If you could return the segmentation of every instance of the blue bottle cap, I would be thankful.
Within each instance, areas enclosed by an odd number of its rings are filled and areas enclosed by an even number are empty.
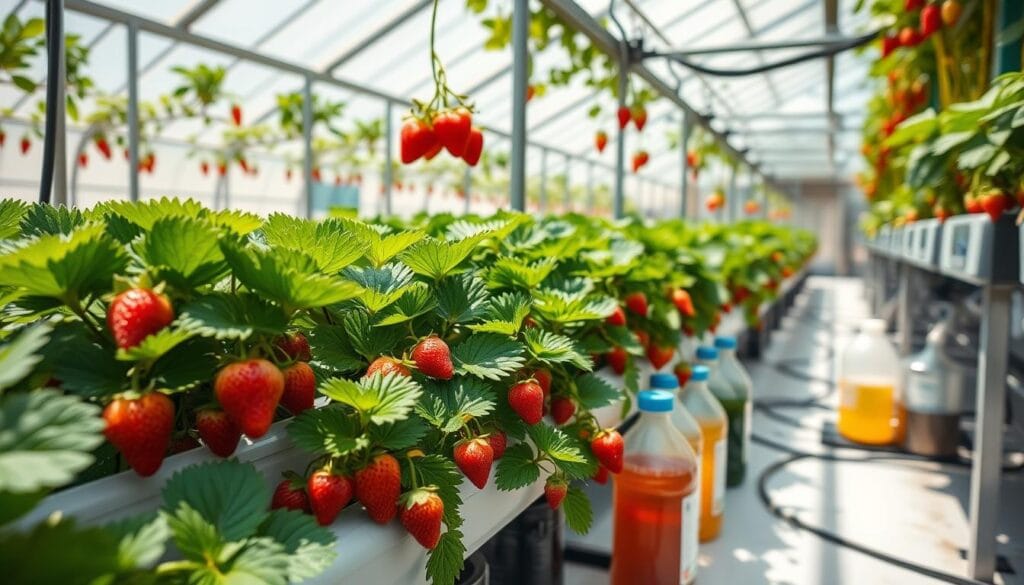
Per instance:
[[[673,390],[678,388],[678,380],[674,374],[665,372],[659,372],[651,375],[650,378],[650,385],[652,389]]]
[[[638,405],[640,410],[646,412],[671,412],[675,399],[674,393],[663,390],[646,390],[638,393]]]
[[[702,365],[696,365],[692,367],[690,381],[707,381],[709,374],[709,367]]]
[[[696,357],[701,360],[705,360],[712,361],[718,359],[718,351],[714,347],[706,346],[700,346],[696,351]]]
[[[717,336],[715,340],[714,344],[716,348],[728,350],[737,348],[737,341],[735,337],[731,336]]]

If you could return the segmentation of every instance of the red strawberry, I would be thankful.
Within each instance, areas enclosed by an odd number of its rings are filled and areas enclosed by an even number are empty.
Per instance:
[[[618,375],[623,375],[627,364],[628,355],[625,349],[621,347],[614,347],[606,356],[606,358],[613,371]]]
[[[156,392],[150,392],[137,399],[117,398],[107,405],[103,412],[105,423],[104,435],[111,444],[119,450],[130,467],[143,477],[151,476],[159,469],[169,446],[174,424],[174,404],[166,395]]]
[[[595,136],[595,145],[599,153],[602,153],[606,147],[608,142],[608,136],[606,132],[600,129]]]
[[[526,93],[526,102],[531,101],[535,95],[536,91],[535,86],[531,84],[527,86]]]
[[[484,140],[482,132],[479,128],[473,127],[470,132],[469,136],[466,143],[464,152],[462,156],[463,160],[472,167],[476,166],[481,156]]]
[[[232,104],[231,109],[231,117],[232,121],[235,126],[240,126],[242,123],[242,110],[239,104]]]
[[[904,8],[906,12],[910,12],[920,10],[924,4],[925,0],[905,0],[904,4]]]
[[[409,119],[402,125],[400,136],[400,153],[403,164],[409,164],[420,158],[433,148],[438,143],[438,138],[428,124],[418,119]]]
[[[633,122],[638,131],[642,131],[646,123],[647,119],[647,113],[646,109],[640,106],[633,109],[631,114]]]
[[[318,167],[314,167],[311,171],[311,177],[314,182],[321,183],[322,179],[321,169]]]
[[[614,312],[606,318],[606,323],[613,326],[626,326],[626,317],[625,313],[621,307],[616,306]]]
[[[899,47],[899,38],[894,35],[887,35],[882,38],[882,57],[884,58],[890,55],[895,49]]]
[[[115,297],[108,310],[107,319],[108,325],[118,346],[125,349],[136,346],[148,336],[157,332],[167,326],[174,318],[173,310],[167,297],[150,289],[136,288],[124,291]]]
[[[687,166],[696,170],[700,163],[700,157],[699,153],[693,150],[687,151]]]
[[[646,349],[650,344],[650,336],[646,331],[642,330],[636,330],[632,332],[637,336],[639,344]]]
[[[593,452],[600,464],[607,468],[611,472],[617,474],[621,472],[623,467],[623,461],[624,443],[621,435],[616,429],[604,429],[598,433],[596,437],[591,441],[590,445]]]
[[[203,176],[208,176],[210,169],[209,163],[206,161],[201,161],[200,166],[200,170]]]
[[[981,196],[980,201],[982,209],[988,214],[993,222],[998,221],[1002,214],[1009,209],[1011,205],[1008,197],[1004,196],[1004,194],[997,190],[993,190]]]
[[[433,120],[434,131],[440,142],[449,152],[453,157],[460,157],[464,154],[471,130],[472,122],[472,114],[466,109],[461,107],[456,109],[440,113]]]
[[[372,520],[380,524],[387,524],[395,515],[397,510],[396,504],[401,493],[400,468],[398,461],[390,454],[385,453],[375,456],[368,465],[355,473],[355,496],[364,506]]]
[[[543,418],[544,394],[540,385],[534,381],[528,380],[513,385],[508,391],[508,401],[512,409],[529,425],[537,424]]]
[[[552,379],[550,371],[545,368],[541,368],[534,371],[533,377],[542,390],[545,398],[547,398],[550,394]]]
[[[310,476],[307,483],[307,488],[310,508],[316,518],[318,524],[322,526],[330,525],[344,508],[351,501],[354,489],[352,479],[329,469],[320,469]]]
[[[382,356],[373,361],[369,366],[363,378],[367,378],[375,374],[385,376],[391,373],[395,373],[407,377],[411,376],[410,370],[399,360],[395,358],[387,356]]]
[[[945,0],[941,7],[941,15],[943,23],[948,27],[953,27],[958,22],[962,12],[962,6],[958,0]]]
[[[564,480],[549,477],[546,482],[544,490],[549,507],[554,510],[558,509],[566,495],[568,487]]]
[[[647,349],[646,355],[654,368],[659,370],[671,360],[674,354],[675,348],[671,346],[658,347],[657,345],[651,344]]]
[[[439,140],[435,142],[434,146],[425,153],[423,157],[425,160],[429,161],[433,159],[440,153],[443,148],[443,146]]]
[[[238,428],[227,416],[223,410],[211,408],[199,410],[196,416],[196,425],[200,437],[209,450],[219,457],[226,458],[233,454],[241,437],[241,432]]]
[[[494,460],[499,460],[503,455],[507,446],[507,436],[503,431],[495,430],[488,434],[486,438],[492,449]]]
[[[293,174],[293,170],[291,168],[287,168],[285,171],[285,178],[286,182],[290,182],[292,178]]]
[[[454,459],[458,467],[477,488],[483,489],[486,485],[494,458],[494,453],[489,441],[478,437],[473,439],[459,441],[454,448]]]
[[[438,379],[449,380],[453,377],[453,366],[448,345],[435,334],[423,339],[413,348],[411,356],[418,370],[425,375]]]
[[[692,374],[692,368],[687,362],[681,361],[676,364],[673,371],[678,381],[680,387],[686,386]]]
[[[95,145],[105,159],[109,161],[112,157],[112,150],[110,145],[106,138],[102,136],[98,136],[95,141]]]
[[[551,401],[551,414],[554,421],[557,425],[565,424],[574,414],[576,409],[576,405],[570,398],[564,397],[558,397]]]
[[[309,343],[306,337],[300,332],[291,332],[279,337],[276,342],[277,347],[285,353],[289,359],[309,362],[311,359],[311,352]]]
[[[680,288],[671,291],[671,300],[681,314],[687,317],[695,317],[696,313],[692,298],[689,292],[684,289]]]
[[[444,510],[443,502],[434,488],[419,488],[408,493],[403,497],[400,506],[400,520],[405,529],[425,548],[432,551],[437,545],[439,540]]]
[[[745,212],[749,215],[753,215],[757,214],[760,210],[760,205],[757,201],[753,200],[748,200],[744,205]]]
[[[313,407],[315,395],[316,384],[315,373],[307,362],[298,361],[285,368],[282,372],[284,377],[284,388],[280,402],[288,411],[295,415]]]
[[[284,375],[272,362],[262,359],[249,359],[227,365],[218,372],[214,381],[214,391],[217,399],[232,422],[249,437],[254,439],[264,435],[273,421],[274,414],[284,390]]]
[[[731,303],[727,302],[723,303],[719,306],[719,307],[722,312],[727,313],[731,313],[732,307]],[[785,267],[783,267],[783,274],[785,277]]]
[[[592,479],[599,484],[604,485],[607,483],[609,475],[608,469],[601,465],[598,465],[598,468],[594,475]]]
[[[927,38],[940,29],[943,23],[940,8],[937,4],[929,4],[921,10],[920,17],[920,33],[922,38]]]
[[[626,296],[624,300],[627,308],[634,313],[642,316],[646,316],[648,312],[648,301],[645,294],[641,292],[634,292]]]
[[[6,134],[7,133],[2,130],[0,130],[0,148],[1,150],[4,146],[6,139]]]
[[[88,153],[83,152],[78,155],[78,163],[80,168],[87,168],[88,164]]]
[[[218,162],[217,164],[217,168],[219,176],[225,176],[227,173],[227,166],[225,162]]]
[[[306,482],[295,473],[289,472],[284,474],[285,479],[280,482],[275,489],[271,503],[271,509],[283,509],[298,510],[307,513],[311,511],[310,503],[306,491]]]
[[[917,30],[908,26],[901,29],[899,35],[900,44],[904,47],[912,47],[918,45],[922,40],[920,35]]]
[[[624,106],[620,106],[617,111],[617,117],[620,129],[624,129],[628,124],[631,118],[631,113],[628,107]]]
[[[20,141],[20,151],[22,155],[26,155],[31,147],[31,140],[27,136],[23,136]]]

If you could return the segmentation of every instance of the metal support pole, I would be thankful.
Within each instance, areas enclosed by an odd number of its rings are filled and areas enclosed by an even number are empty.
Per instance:
[[[139,201],[139,179],[140,171],[139,167],[140,157],[139,149],[140,137],[138,100],[138,28],[134,22],[130,22],[128,26],[127,43],[127,53],[128,67],[127,78],[128,100],[127,111],[129,162],[129,197],[131,201]]]
[[[393,129],[392,112],[392,104],[389,100],[385,100],[385,144],[383,177],[384,215],[389,216],[392,214],[392,198],[394,177],[393,176],[392,162],[394,158]]]
[[[56,111],[55,121],[53,181],[51,201],[52,205],[66,205],[68,200],[67,193],[66,108],[66,54],[64,38],[54,40],[59,51],[58,68]],[[59,0],[56,4],[54,10],[64,11],[63,1]]]
[[[464,203],[464,215],[468,215],[470,212],[470,202],[472,182],[472,176],[471,174],[472,168],[467,165],[464,171],[463,181]]]
[[[593,215],[596,202],[596,196],[594,184],[594,165],[591,161],[587,167],[587,211]]]
[[[548,169],[548,152],[545,148],[540,151],[542,155],[541,162],[541,173],[539,195],[539,210],[541,214],[547,213],[547,191]]]
[[[313,123],[312,96],[312,78],[308,75],[304,78],[302,111],[303,123],[303,138],[304,158],[303,162],[304,182],[304,209],[306,218],[311,218],[313,210],[313,175],[314,157],[312,145]]]
[[[512,118],[510,176],[510,209],[518,211],[525,211],[526,130],[526,99],[528,76],[528,40],[530,20],[529,0],[514,0],[512,31],[513,56],[512,95]]]
[[[571,167],[571,158],[569,155],[565,155],[565,159],[564,180],[563,185],[564,189],[563,198],[563,213],[567,213],[571,211],[570,175]]]
[[[613,218],[618,219],[624,217],[624,180],[625,158],[625,128],[620,128],[617,135],[615,173],[615,187],[613,203]],[[618,88],[618,108],[624,107],[626,102],[627,81],[628,69],[626,48],[623,44],[620,48],[621,58],[619,65]]]
[[[897,292],[898,296],[897,313],[897,348],[901,356],[909,356],[912,349],[912,326],[910,315],[911,311],[910,302],[912,267],[905,263],[897,265],[898,275],[898,287]]]
[[[726,207],[727,214],[726,221],[728,222],[732,222],[736,221],[737,217],[736,209],[739,197],[737,191],[737,166],[731,167],[728,200]]]
[[[1021,40],[1020,35],[1003,35],[1004,31],[1018,23],[1024,16],[1024,4],[1018,0],[1000,0],[997,29],[995,36],[996,42],[994,75],[1021,70]],[[1009,38],[1003,41],[1004,36]]]
[[[691,130],[691,126],[688,112],[684,110],[682,115],[681,128],[681,190],[680,213],[680,218],[686,218],[688,213],[688,181],[689,167],[688,146]]]
[[[968,545],[969,574],[975,579],[992,582],[996,566],[996,534],[999,516],[999,498],[1003,445],[1009,334],[1012,286],[989,285],[982,289],[983,301],[976,398],[977,421],[970,486],[970,531]]]

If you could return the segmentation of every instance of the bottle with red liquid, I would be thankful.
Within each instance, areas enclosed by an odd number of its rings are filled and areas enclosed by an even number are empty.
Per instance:
[[[683,551],[684,499],[696,489],[698,465],[695,454],[684,436],[678,431],[671,417],[676,401],[674,393],[661,390],[651,390],[638,393],[638,405],[642,416],[626,438],[623,471],[614,477],[613,496],[613,540],[611,572],[611,585],[677,585],[682,582],[682,560],[687,552]]]

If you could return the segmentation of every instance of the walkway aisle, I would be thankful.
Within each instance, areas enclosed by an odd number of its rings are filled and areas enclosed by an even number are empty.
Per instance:
[[[811,277],[762,361],[746,363],[753,377],[755,401],[754,432],[746,483],[727,492],[724,532],[717,541],[701,546],[699,584],[704,585],[925,585],[945,582],[837,545],[773,517],[758,495],[758,482],[763,470],[788,457],[785,449],[819,454],[827,451],[821,440],[834,437],[835,404],[834,379],[835,352],[849,341],[857,324],[868,315],[860,280]],[[785,466],[766,480],[767,496],[803,521],[880,552],[956,575],[966,575],[966,562],[960,553],[966,546],[969,468],[903,461],[864,462],[864,451],[837,448],[834,452],[851,461],[835,462],[806,457]],[[1003,498],[1004,538],[1001,552],[1020,573],[1024,571],[1024,473],[1004,479]],[[581,541],[589,548],[608,551],[610,540],[610,515],[599,514],[593,532]],[[604,583],[607,575],[572,563],[568,566],[566,585]],[[996,583],[1023,584],[1022,574],[1006,574]],[[592,493],[606,502],[595,506],[610,506],[610,487]],[[763,408],[784,398],[791,405]],[[815,400],[811,406],[791,406],[802,400]]]

